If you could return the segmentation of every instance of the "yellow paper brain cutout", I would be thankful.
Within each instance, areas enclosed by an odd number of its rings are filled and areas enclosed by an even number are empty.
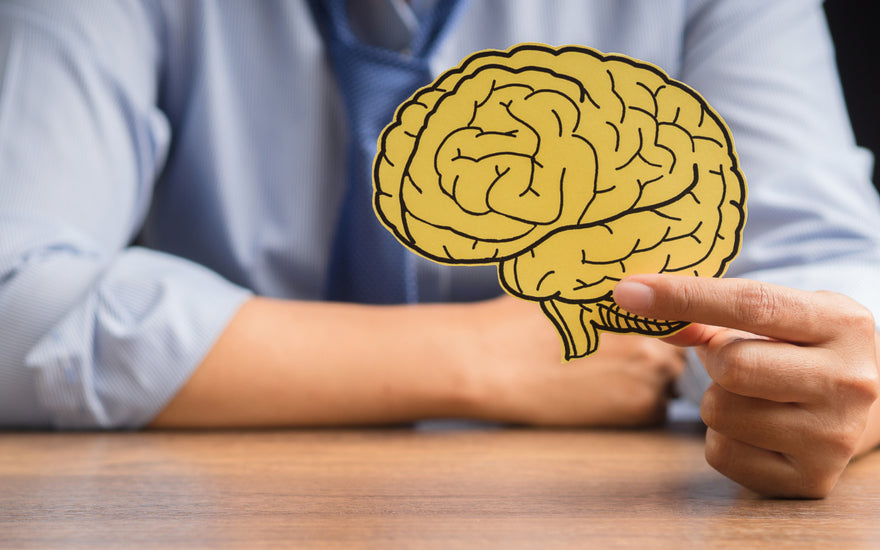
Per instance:
[[[538,302],[561,334],[566,359],[588,355],[598,348],[598,330],[663,336],[682,329],[687,323],[646,319],[621,311],[610,298],[614,285],[628,274],[669,273],[720,277],[738,251],[746,213],[746,188],[729,132],[721,119],[698,94],[655,67],[624,56],[608,55],[578,46],[558,48],[528,43],[505,51],[480,51],[420,90],[398,109],[394,122],[383,131],[374,165],[374,206],[380,219],[405,246],[432,260],[447,264],[498,264],[500,283],[509,294]]]

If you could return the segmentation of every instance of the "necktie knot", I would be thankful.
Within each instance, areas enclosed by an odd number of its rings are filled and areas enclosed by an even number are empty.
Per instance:
[[[415,90],[431,82],[431,72],[426,60],[417,58],[404,58],[403,54],[357,45],[345,51],[330,54],[339,57],[335,65],[337,69],[337,76],[352,132],[360,139],[371,138],[375,142],[384,126],[390,122],[396,107],[410,96]]]

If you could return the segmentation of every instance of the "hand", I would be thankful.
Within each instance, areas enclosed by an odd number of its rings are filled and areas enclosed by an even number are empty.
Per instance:
[[[481,390],[476,415],[490,420],[548,426],[637,426],[655,424],[664,420],[671,382],[684,368],[683,351],[658,339],[636,335],[602,334],[599,351],[592,356],[567,363],[562,363],[562,345],[553,327],[537,305],[507,296],[473,306],[478,309],[471,318],[468,342],[463,348],[469,361],[478,372]]]
[[[640,274],[624,280],[615,289],[614,298],[622,308],[642,316],[706,323],[692,325],[666,340],[679,345],[696,346],[713,382],[702,400],[701,413],[707,426],[706,461],[726,476],[764,495],[814,498],[827,496],[852,458],[859,452],[876,443],[865,437],[872,406],[880,392],[873,316],[866,309],[845,296],[827,292],[806,292],[753,281]]]

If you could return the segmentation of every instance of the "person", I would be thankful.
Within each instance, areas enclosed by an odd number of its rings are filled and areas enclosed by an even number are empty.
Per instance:
[[[636,426],[657,422],[665,412],[670,386],[686,368],[679,345],[696,349],[711,380],[695,388],[695,363],[689,361],[682,387],[702,400],[707,460],[721,473],[765,495],[812,497],[828,495],[849,461],[880,442],[878,362],[874,314],[880,310],[880,207],[868,177],[871,156],[854,145],[820,1],[629,1],[461,1],[447,13],[425,57],[435,75],[477,50],[530,42],[584,45],[649,61],[699,91],[730,126],[750,192],[744,247],[724,280],[638,275],[619,283],[614,298],[632,313],[695,322],[667,342],[639,336],[606,334],[596,355],[561,365],[558,337],[536,306],[500,294],[493,268],[444,268],[423,260],[414,264],[420,285],[433,289],[430,303],[379,305],[323,301],[334,232],[344,190],[347,119],[322,34],[307,1],[229,2],[4,0],[0,5],[0,369],[0,422],[3,426],[58,429],[364,425],[441,418],[463,418],[544,426]],[[406,56],[432,6],[384,0],[351,16],[350,27],[362,40],[377,39]]]

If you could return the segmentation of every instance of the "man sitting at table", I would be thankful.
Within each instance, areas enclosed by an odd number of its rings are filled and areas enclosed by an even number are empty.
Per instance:
[[[880,311],[880,208],[868,177],[870,158],[853,144],[820,1],[613,2],[609,0],[544,2],[318,2],[68,2],[9,0],[0,3],[0,371],[0,424],[7,426],[68,429],[163,427],[360,425],[454,417],[545,426],[639,426],[662,420],[671,386],[685,367],[681,351],[665,342],[638,336],[605,335],[598,354],[560,365],[558,339],[537,307],[500,295],[494,270],[442,268],[426,261],[407,260],[420,304],[377,305],[340,301],[325,290],[349,165],[368,178],[363,163],[343,162],[348,130],[358,124],[343,107],[359,94],[345,83],[363,55],[388,59],[391,67],[415,63],[433,75],[474,51],[526,42],[581,44],[644,59],[700,91],[728,122],[751,190],[743,250],[725,280],[640,276],[622,281],[613,295],[623,308],[645,316],[698,322],[669,341],[697,349],[712,380],[702,400],[709,462],[727,476],[765,495],[822,496],[830,492],[849,460],[880,442],[874,313]],[[370,85],[396,85],[379,72]],[[397,89],[403,100],[416,87]],[[394,110],[373,116],[389,121]],[[393,291],[407,295],[404,280]]]

